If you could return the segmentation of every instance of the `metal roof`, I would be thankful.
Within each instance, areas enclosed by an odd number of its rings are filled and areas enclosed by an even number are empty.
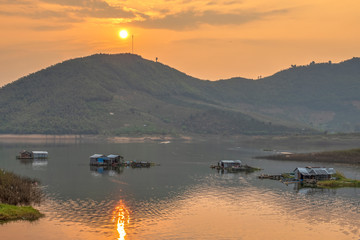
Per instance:
[[[48,154],[48,152],[46,151],[32,151],[33,154]]]
[[[335,168],[329,168],[311,167],[307,167],[305,168],[299,167],[294,170],[294,171],[298,170],[302,175],[329,175],[334,174],[337,172],[333,169]]]
[[[121,156],[119,155],[117,155],[111,154],[106,157],[111,158],[116,158]]]
[[[227,163],[240,163],[241,165],[241,160],[220,160],[220,162]]]
[[[104,155],[102,154],[95,154],[89,157],[92,158],[97,158],[104,157]]]
[[[302,168],[300,167],[298,168],[297,169],[302,175],[311,175],[306,168]],[[296,169],[295,170],[293,171],[296,171]]]

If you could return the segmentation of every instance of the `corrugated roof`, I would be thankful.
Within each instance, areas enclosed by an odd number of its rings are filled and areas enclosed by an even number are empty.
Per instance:
[[[316,176],[317,175],[325,175],[329,174],[327,170],[324,168],[315,168],[317,169],[312,169]]]
[[[241,160],[220,160],[220,162],[227,163],[237,163],[241,164]]]
[[[48,152],[46,151],[32,151],[32,153],[37,154],[48,154]]]
[[[297,168],[299,172],[303,175],[312,175],[308,172],[307,168]],[[295,170],[296,172],[296,169]]]
[[[97,158],[105,156],[102,154],[95,154],[89,157],[92,158]]]
[[[120,156],[121,155],[117,155],[111,154],[106,157],[111,158],[116,158]]]
[[[320,168],[316,167],[316,168],[307,167],[305,168],[299,167],[294,170],[294,171],[298,170],[302,175],[329,175],[334,174],[337,172],[333,169],[335,168]]]

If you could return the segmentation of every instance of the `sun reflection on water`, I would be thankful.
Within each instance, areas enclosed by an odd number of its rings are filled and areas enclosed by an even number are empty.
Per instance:
[[[116,223],[117,231],[119,235],[119,236],[118,240],[125,240],[126,232],[126,226],[129,224],[130,220],[130,213],[128,209],[127,209],[125,205],[121,200],[113,212],[113,222],[115,222]]]

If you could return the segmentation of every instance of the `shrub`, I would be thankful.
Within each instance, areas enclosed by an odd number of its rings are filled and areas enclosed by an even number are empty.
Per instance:
[[[41,197],[41,191],[38,185],[38,181],[29,178],[17,176],[16,174],[9,172],[3,171],[5,170],[0,169],[0,203],[15,205],[29,205],[32,203],[40,203]]]

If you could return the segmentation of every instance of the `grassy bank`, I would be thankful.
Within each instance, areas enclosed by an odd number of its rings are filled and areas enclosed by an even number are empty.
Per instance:
[[[40,203],[42,194],[37,181],[29,178],[19,176],[13,173],[4,171],[5,170],[0,169],[0,221],[17,220],[25,219],[28,220],[36,220],[43,215],[29,205],[36,203]]]
[[[332,180],[318,181],[317,184],[318,187],[331,188],[350,187],[360,187],[360,181],[346,178],[344,175],[338,172],[332,176],[336,179],[334,180]]]
[[[320,162],[324,162],[343,163],[360,164],[360,147],[355,149],[344,150],[338,151],[331,151],[321,152],[309,153],[287,154],[279,154],[266,156],[256,157],[258,158],[278,160],[295,161],[299,161]]]
[[[17,206],[6,204],[0,204],[0,222],[16,220],[28,220],[33,221],[31,220],[36,220],[43,216],[39,211],[30,206]]]

